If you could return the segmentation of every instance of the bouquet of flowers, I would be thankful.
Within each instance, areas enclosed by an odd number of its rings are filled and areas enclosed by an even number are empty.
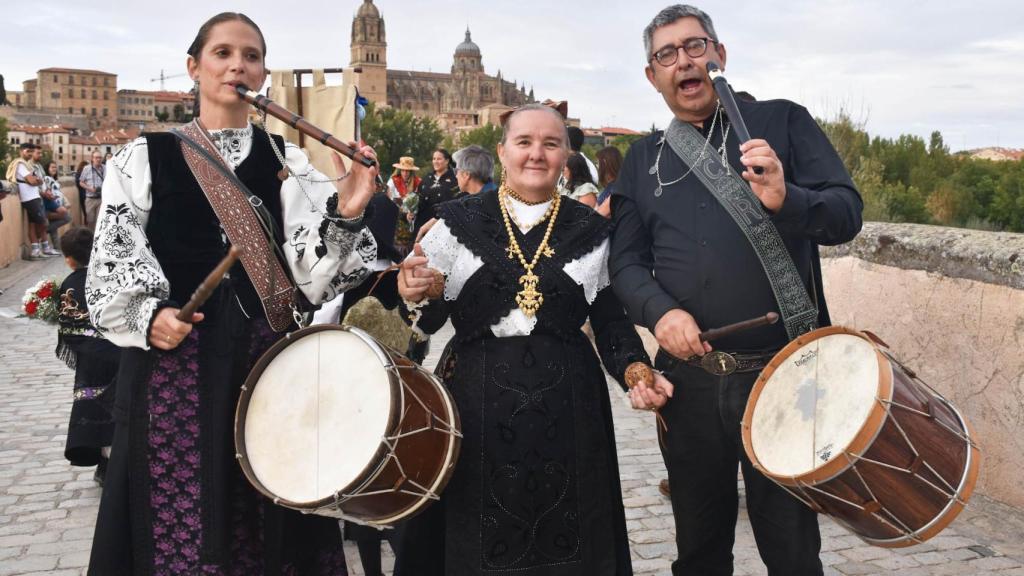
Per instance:
[[[34,286],[26,291],[22,299],[23,311],[29,318],[36,319],[52,323],[57,321],[60,305],[59,285],[55,278],[42,279]]]

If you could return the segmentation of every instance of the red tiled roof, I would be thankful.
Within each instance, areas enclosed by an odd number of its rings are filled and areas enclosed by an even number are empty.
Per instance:
[[[613,127],[603,127],[598,130],[603,134],[626,135],[639,135],[643,133],[629,129],[625,128]]]
[[[26,125],[20,124],[12,124],[9,128],[10,131],[24,132],[29,134],[67,133],[71,131],[66,127],[61,125],[47,126]]]

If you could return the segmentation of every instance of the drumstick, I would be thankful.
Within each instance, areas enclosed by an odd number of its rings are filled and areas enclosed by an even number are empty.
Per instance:
[[[711,341],[717,339],[745,330],[766,325],[771,325],[778,321],[779,315],[774,312],[770,312],[762,316],[731,324],[721,327],[708,330],[701,333],[699,337],[701,342]]]
[[[183,322],[191,322],[192,316],[198,309],[212,294],[230,268],[238,259],[241,252],[237,246],[231,246],[228,253],[198,286],[186,304],[177,312],[176,319]]]

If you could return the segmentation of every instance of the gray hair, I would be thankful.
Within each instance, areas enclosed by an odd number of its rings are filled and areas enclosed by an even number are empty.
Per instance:
[[[694,17],[698,19],[708,36],[717,43],[718,39],[711,18],[703,11],[691,5],[677,4],[665,8],[659,12],[643,31],[643,39],[646,59],[648,63],[653,55],[653,33],[660,28],[672,24],[678,20],[688,17]]]
[[[563,139],[566,149],[569,149],[569,140],[568,129],[565,125],[565,118],[555,109],[540,103],[530,103],[522,106],[516,109],[506,118],[502,128],[502,136],[500,141],[503,145],[506,142],[510,126],[514,118],[522,113],[532,111],[542,111],[553,115],[563,127],[564,130]]]
[[[471,178],[475,179],[482,183],[486,183],[493,180],[494,160],[491,154],[485,149],[478,145],[471,145],[456,151],[453,155],[458,170],[467,172]]]

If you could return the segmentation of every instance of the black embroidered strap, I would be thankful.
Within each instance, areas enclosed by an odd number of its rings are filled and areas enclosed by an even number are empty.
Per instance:
[[[701,154],[706,143],[697,130],[690,124],[673,119],[665,135],[666,141],[674,152],[688,165],[694,168],[693,172],[727,211],[753,247],[764,269],[775,296],[788,336],[792,339],[817,327],[818,312],[801,280],[798,271],[777,230],[757,197],[738,173],[724,166],[717,154]]]

